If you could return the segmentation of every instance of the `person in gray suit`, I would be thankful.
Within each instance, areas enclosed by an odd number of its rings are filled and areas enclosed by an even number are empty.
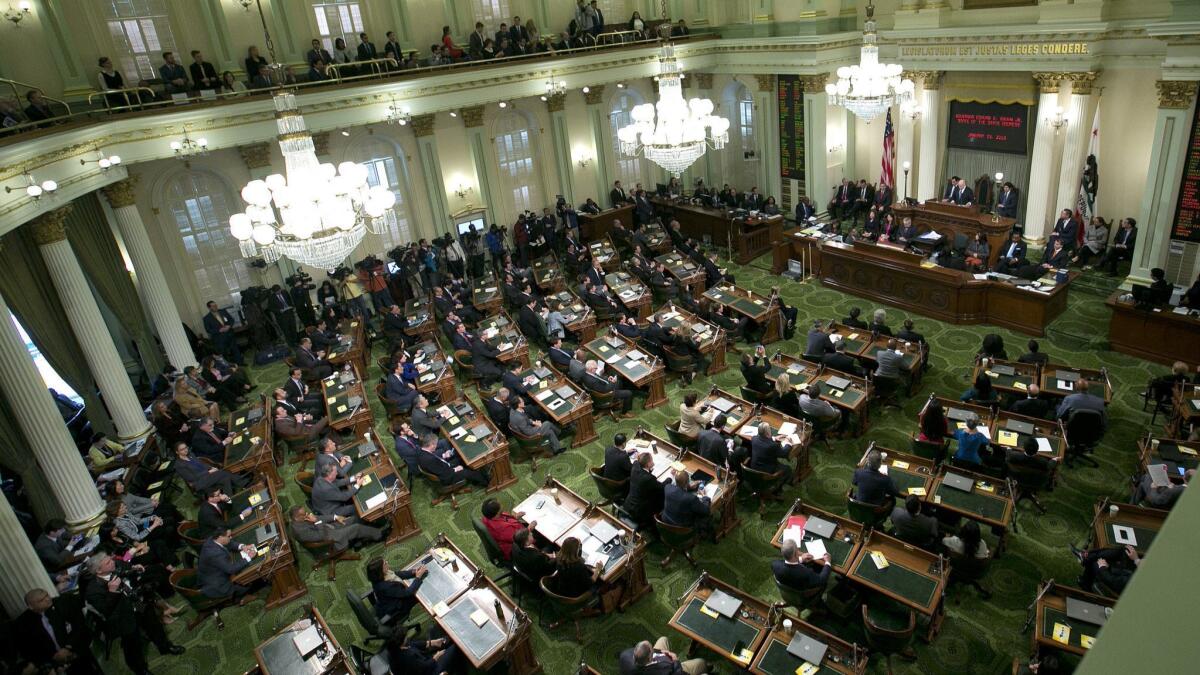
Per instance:
[[[1102,430],[1106,431],[1108,423],[1105,403],[1103,399],[1089,393],[1089,385],[1087,380],[1081,379],[1075,384],[1075,393],[1066,396],[1057,408],[1056,418],[1066,421],[1075,410],[1093,410],[1100,413]]]
[[[325,436],[320,445],[320,450],[315,459],[315,475],[323,475],[326,467],[332,465],[337,467],[337,478],[346,478],[346,473],[353,462],[351,458],[343,453],[337,452],[337,446],[333,439]]]
[[[314,511],[323,516],[341,516],[350,517],[356,514],[353,497],[360,486],[359,477],[339,478],[337,466],[333,464],[328,464],[314,482],[311,497],[312,506]]]
[[[385,536],[385,530],[360,523],[357,518],[337,516],[331,518],[319,518],[302,506],[296,505],[289,510],[292,533],[296,540],[307,543],[332,543],[334,551],[340,552],[359,542],[380,542]]]
[[[47,570],[52,572],[62,569],[75,561],[76,556],[72,549],[81,541],[73,540],[67,529],[65,521],[56,518],[47,521],[43,533],[37,537],[34,543],[35,550],[39,558]]]
[[[210,598],[220,598],[231,596],[241,604],[245,604],[254,598],[249,595],[251,588],[231,582],[231,577],[252,563],[242,557],[242,553],[255,554],[255,547],[248,545],[240,545],[232,542],[231,531],[227,529],[204,542],[199,553],[196,566],[197,581],[202,594]]]
[[[441,427],[442,420],[436,412],[429,410],[429,400],[423,395],[419,395],[410,414],[410,426],[418,437],[422,437],[428,434],[437,435]]]
[[[529,416],[525,411],[525,401],[520,397],[514,397],[514,408],[510,411],[509,424],[510,429],[526,436],[538,436],[547,437],[554,454],[560,454],[564,449],[558,437],[559,429],[554,423],[531,420]]]
[[[876,351],[876,357],[877,367],[874,374],[876,378],[883,377],[899,381],[903,364],[902,356],[896,353],[897,343],[895,339],[890,339],[887,344],[887,348]]]
[[[903,506],[895,506],[890,517],[897,537],[916,546],[933,551],[937,541],[937,521],[934,517],[921,514],[921,501],[916,495],[909,495],[906,499]]]
[[[574,356],[568,364],[568,376],[573,382],[582,383],[586,371],[586,353],[581,347],[575,351]]]

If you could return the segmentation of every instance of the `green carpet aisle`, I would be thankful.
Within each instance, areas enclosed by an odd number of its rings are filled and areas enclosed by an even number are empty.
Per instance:
[[[1128,478],[1135,461],[1135,439],[1146,431],[1150,413],[1142,413],[1139,394],[1150,375],[1165,372],[1163,367],[1102,349],[1109,316],[1102,300],[1116,282],[1093,272],[1071,289],[1069,307],[1040,342],[1053,362],[1108,369],[1116,391],[1108,435],[1096,455],[1100,468],[1079,466],[1061,471],[1061,485],[1043,497],[1049,512],[1040,518],[1028,503],[1018,507],[1018,533],[1010,536],[1008,551],[994,563],[983,583],[994,595],[983,603],[973,589],[953,586],[947,597],[947,618],[941,634],[931,646],[917,640],[918,664],[893,659],[897,673],[1007,673],[1012,656],[1028,652],[1029,636],[1020,632],[1039,580],[1051,578],[1072,584],[1079,570],[1066,545],[1084,540],[1095,500],[1106,496],[1126,501]],[[738,506],[744,523],[717,546],[703,542],[694,554],[702,569],[770,602],[777,597],[768,566],[777,553],[768,542],[788,505],[796,497],[842,515],[853,466],[869,442],[905,449],[920,407],[930,393],[956,398],[966,387],[972,358],[985,333],[998,332],[1013,358],[1023,352],[1027,336],[988,326],[954,326],[918,316],[911,317],[932,346],[931,366],[917,395],[903,402],[903,411],[872,412],[871,426],[863,437],[832,442],[832,451],[813,446],[814,473],[799,488],[794,487],[760,519],[746,503]],[[680,597],[698,575],[683,559],[664,570],[658,565],[666,550],[653,543],[646,560],[646,570],[655,591],[623,613],[584,621],[584,644],[575,643],[568,625],[551,634],[537,625],[532,601],[523,603],[535,620],[534,649],[548,674],[567,675],[583,660],[605,673],[616,673],[616,653],[642,639],[667,635],[678,653],[687,648],[682,636],[665,627]],[[323,571],[311,574],[311,559],[301,550],[299,567],[312,596],[345,648],[363,635],[343,597],[345,590],[366,588],[365,559],[382,552],[394,563],[406,563],[434,535],[443,531],[488,571],[489,567],[470,523],[485,495],[477,490],[462,498],[457,513],[446,504],[430,508],[428,485],[412,485],[414,512],[423,534],[385,551],[378,545],[363,550],[364,563],[339,565],[337,582],[327,582]],[[224,611],[225,631],[218,631],[210,620],[190,634],[184,628],[189,612],[167,630],[188,651],[181,657],[160,657],[150,648],[152,670],[161,674],[240,673],[254,666],[253,647],[299,614],[304,600],[267,612],[261,602]],[[668,383],[669,404],[617,424],[605,418],[596,420],[600,440],[541,464],[533,476],[525,463],[513,465],[520,481],[498,495],[507,510],[551,474],[587,498],[598,496],[586,468],[600,464],[604,447],[618,430],[631,431],[640,425],[661,433],[663,424],[676,418],[684,389]],[[842,318],[851,306],[861,306],[867,316],[875,304],[821,287],[815,280],[800,285],[753,266],[734,269],[739,285],[765,294],[773,284],[782,284],[785,301],[800,308],[796,338],[769,346],[799,357],[808,320]],[[716,377],[697,380],[692,389],[707,390],[711,382],[734,391],[743,381],[736,366],[738,355],[729,354],[730,368]],[[286,376],[281,362],[252,373],[265,391]],[[303,499],[291,478],[298,467],[283,467],[285,508]],[[865,644],[859,625],[832,627],[843,638]],[[888,307],[888,325],[898,329],[906,314]],[[117,647],[106,665],[113,672],[125,671]],[[872,659],[870,673],[884,673],[882,660]],[[369,382],[376,381],[380,374],[373,358]],[[377,423],[382,438],[391,439],[384,422]],[[732,672],[728,662],[721,663],[720,673]],[[371,401],[378,416],[384,408]],[[180,504],[189,515],[193,507]]]

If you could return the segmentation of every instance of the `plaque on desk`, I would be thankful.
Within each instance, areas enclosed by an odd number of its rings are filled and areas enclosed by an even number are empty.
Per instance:
[[[1008,419],[1005,423],[1005,428],[1016,433],[1026,435],[1033,435],[1035,431],[1035,426],[1031,423],[1013,419]]]
[[[1015,368],[1013,366],[1000,364],[995,364],[991,367],[991,371],[999,375],[1012,376],[1016,374]]]
[[[718,589],[714,589],[704,605],[707,609],[714,611],[727,618],[733,618],[736,614],[742,603],[742,601]]]
[[[826,539],[832,538],[836,530],[836,523],[814,516],[810,516],[805,524],[805,532]]]
[[[838,376],[831,376],[826,380],[826,384],[832,388],[841,390],[844,389],[851,384],[851,381]]]
[[[796,633],[786,648],[787,652],[811,664],[818,665],[821,663],[828,648],[826,644],[801,633]]]
[[[1099,626],[1103,626],[1107,619],[1105,608],[1093,603],[1087,602],[1071,597],[1066,597],[1066,613],[1069,618]]]
[[[953,473],[948,472],[943,480],[943,484],[949,487],[970,493],[973,489],[975,481],[970,478]]]
[[[1080,378],[1080,374],[1074,371],[1066,370],[1055,370],[1055,378],[1072,383],[1077,382]]]

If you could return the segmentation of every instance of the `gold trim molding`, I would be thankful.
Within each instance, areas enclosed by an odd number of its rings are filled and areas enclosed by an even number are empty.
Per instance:
[[[1198,89],[1198,82],[1192,81],[1159,80],[1155,82],[1158,98],[1158,107],[1165,109],[1186,109],[1190,107]]]

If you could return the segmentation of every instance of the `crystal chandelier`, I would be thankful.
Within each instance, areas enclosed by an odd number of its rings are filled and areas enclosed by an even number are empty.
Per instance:
[[[411,121],[412,117],[410,110],[406,107],[401,107],[393,95],[391,98],[391,102],[385,114],[385,119],[388,124],[397,124],[401,126],[405,126]]]
[[[914,83],[910,80],[901,78],[903,67],[898,64],[879,64],[873,4],[868,0],[859,65],[839,67],[837,71],[838,82],[825,85],[831,104],[844,107],[868,123],[895,104],[905,105],[913,98]]]
[[[385,186],[370,187],[367,181],[368,170],[361,164],[344,162],[337,166],[318,161],[312,139],[297,108],[294,93],[280,90],[273,98],[276,114],[279,144],[286,166],[286,175],[272,174],[261,180],[252,180],[243,187],[240,194],[248,207],[230,218],[230,232],[238,240],[241,253],[247,257],[261,255],[269,264],[285,256],[300,264],[323,269],[333,269],[349,255],[362,240],[368,229],[374,233],[382,232],[394,219],[395,195]]]
[[[658,78],[659,99],[657,104],[642,104],[634,107],[631,113],[633,123],[620,129],[617,134],[622,154],[628,157],[636,157],[639,153],[676,177],[704,155],[709,144],[716,150],[722,149],[728,140],[729,122],[726,118],[712,115],[714,104],[708,99],[695,98],[685,101],[682,94],[682,77],[670,43],[666,42],[662,46],[659,58],[660,70]]]
[[[545,85],[545,93],[540,97],[543,102],[548,101],[549,98],[561,95],[565,93],[567,87],[565,82],[561,80],[555,80],[552,72],[549,79]]]

